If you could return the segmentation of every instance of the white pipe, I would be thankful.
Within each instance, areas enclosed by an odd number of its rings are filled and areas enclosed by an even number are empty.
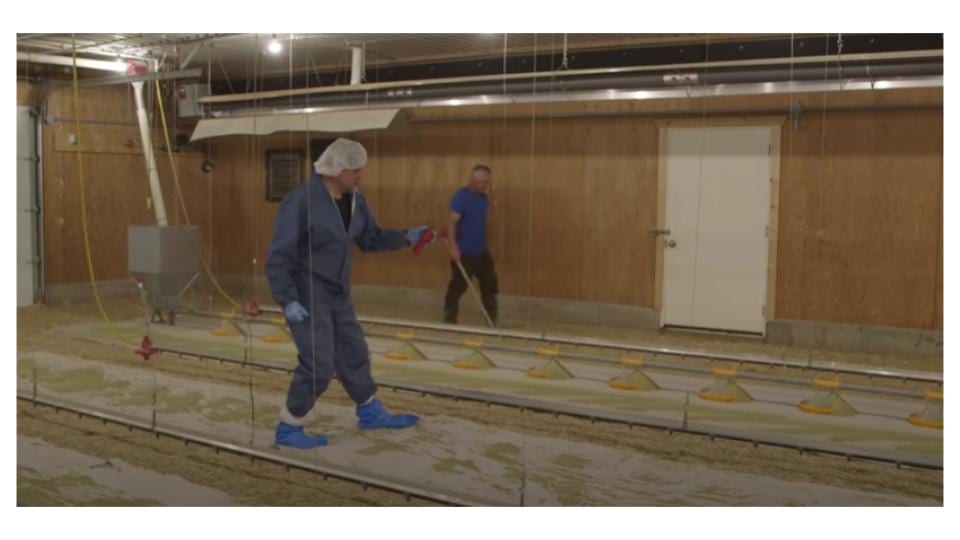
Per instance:
[[[271,114],[308,114],[364,110],[475,106],[529,103],[559,103],[617,101],[631,101],[732,96],[745,96],[813,92],[826,92],[877,91],[916,88],[943,88],[943,75],[930,76],[917,76],[894,80],[872,80],[854,79],[822,81],[791,81],[752,83],[720,84],[688,88],[671,86],[661,88],[628,90],[606,89],[515,95],[486,94],[455,97],[422,98],[397,101],[366,103],[362,102],[340,105],[319,105],[310,107],[286,109],[272,108],[266,110]],[[215,111],[212,115],[216,118],[241,118],[265,113],[263,109],[238,109],[229,111]],[[574,116],[589,116],[594,113],[585,112]]]
[[[17,52],[17,61],[69,66],[73,66],[73,58],[71,57],[23,52]],[[77,58],[76,63],[77,67],[104,71],[119,72],[126,72],[127,68],[127,63],[122,61],[110,61],[96,60],[84,58]]]
[[[38,233],[38,258],[40,262],[37,266],[37,276],[39,287],[38,294],[34,295],[40,303],[46,303],[47,299],[46,292],[45,269],[46,260],[44,255],[45,249],[44,209],[43,184],[43,160],[44,156],[43,151],[44,142],[43,135],[43,109],[37,109],[36,118],[36,149],[37,153],[36,172],[36,205],[39,210],[35,216]]]
[[[943,49],[907,51],[881,53],[873,53],[771,58],[744,60],[700,62],[571,70],[555,71],[548,71],[425,79],[417,80],[364,83],[355,85],[351,88],[340,85],[205,96],[199,99],[199,103],[220,103],[269,99],[274,98],[330,93],[370,91],[382,89],[419,87],[435,85],[545,78],[563,78],[563,77],[680,70],[776,65],[786,64],[795,65],[833,62],[902,60],[926,58],[943,58]]]
[[[362,83],[362,79],[364,68],[364,63],[365,61],[362,47],[351,47],[352,58],[351,65],[351,74],[350,85],[357,85]]]
[[[143,88],[143,81],[132,82],[134,90],[138,120],[148,176],[151,196],[158,226],[167,226],[168,224],[162,190],[160,186],[146,110],[144,108],[142,92]]]

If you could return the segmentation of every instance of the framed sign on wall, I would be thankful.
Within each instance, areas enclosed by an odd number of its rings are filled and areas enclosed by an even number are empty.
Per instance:
[[[271,150],[266,153],[267,176],[266,195],[267,200],[273,202],[279,202],[290,192],[300,186],[305,177],[305,159],[303,151],[278,150]]]

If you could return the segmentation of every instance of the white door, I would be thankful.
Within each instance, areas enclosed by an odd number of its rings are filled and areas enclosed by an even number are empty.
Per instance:
[[[661,321],[663,325],[756,333],[764,334],[768,255],[767,228],[769,224],[771,179],[771,144],[774,127],[680,127],[667,129],[665,140],[665,229],[670,231],[658,238],[664,245],[662,304]]]
[[[35,180],[36,144],[34,119],[28,107],[17,107],[17,307],[30,305],[34,303],[37,280],[36,272],[38,261],[36,239],[36,184]]]

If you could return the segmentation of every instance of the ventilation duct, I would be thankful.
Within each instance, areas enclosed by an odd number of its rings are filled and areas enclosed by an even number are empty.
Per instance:
[[[208,119],[201,120],[195,129],[190,141],[233,135],[266,135],[279,132],[302,131],[336,133],[345,133],[372,130],[381,130],[405,125],[405,117],[400,113],[400,109],[387,109],[355,110],[344,111],[283,113]]]

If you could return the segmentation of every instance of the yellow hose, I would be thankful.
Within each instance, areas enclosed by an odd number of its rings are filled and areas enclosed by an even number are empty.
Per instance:
[[[93,294],[100,315],[117,338],[122,341],[129,342],[119,331],[107,314],[103,306],[96,281],[89,237],[85,191],[85,178],[83,164],[83,157],[80,133],[79,91],[76,49],[74,45],[73,54],[73,67],[72,71],[73,81],[73,100],[75,123],[75,128],[77,140],[77,151],[78,173],[80,185],[81,218],[86,260]]]
[[[183,196],[178,175],[177,168],[174,162],[167,124],[165,117],[165,112],[161,89],[159,80],[155,80],[157,97],[168,156],[175,184],[176,191],[184,216],[184,221],[190,226],[190,220]],[[201,251],[199,255],[203,267],[206,274],[220,294],[235,308],[240,308],[240,304],[225,292],[213,275]]]

